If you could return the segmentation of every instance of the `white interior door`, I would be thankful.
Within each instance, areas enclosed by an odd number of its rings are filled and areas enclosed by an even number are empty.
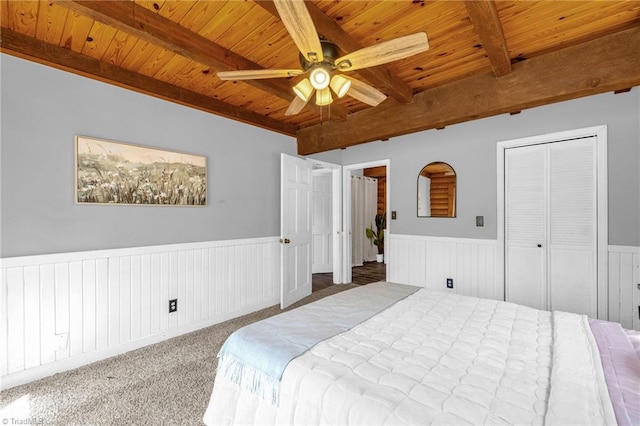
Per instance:
[[[283,309],[312,293],[311,268],[312,245],[311,247],[312,231],[311,213],[312,203],[312,164],[306,160],[281,153],[281,296],[281,309]]]
[[[331,169],[313,170],[313,194],[312,235],[312,273],[327,273],[332,272],[333,268],[333,205],[332,201],[333,195],[333,178]]]

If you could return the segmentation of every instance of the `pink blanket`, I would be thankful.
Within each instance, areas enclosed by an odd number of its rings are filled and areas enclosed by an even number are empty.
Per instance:
[[[590,319],[589,324],[599,349],[608,388],[618,424],[622,426],[640,425],[640,333],[626,331],[617,323]]]

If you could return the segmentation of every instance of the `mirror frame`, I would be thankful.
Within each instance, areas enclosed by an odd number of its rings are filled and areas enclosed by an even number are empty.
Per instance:
[[[437,218],[455,218],[457,215],[457,174],[454,168],[448,163],[441,161],[435,161],[429,163],[422,168],[419,173],[417,178],[416,207],[416,211],[417,217],[422,218],[428,217]],[[449,169],[453,173],[454,181],[452,187],[452,193],[448,196],[453,198],[452,202],[447,202],[447,215],[432,215],[430,211],[428,216],[424,215],[420,215],[420,178],[428,167],[433,166],[441,166]],[[430,202],[431,200],[431,186],[429,192]],[[429,205],[431,206],[431,201]]]

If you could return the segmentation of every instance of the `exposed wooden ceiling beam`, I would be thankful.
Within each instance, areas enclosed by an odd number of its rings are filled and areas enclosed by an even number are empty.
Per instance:
[[[252,69],[263,69],[265,68],[192,31],[167,18],[131,1],[101,1],[55,0],[56,4],[122,31],[131,34],[140,39],[210,67],[217,71]],[[245,83],[290,102],[295,96],[288,82],[284,80],[259,79],[257,80],[244,80]],[[332,118],[342,120],[346,119],[346,111],[337,105],[332,107]],[[310,103],[310,107],[319,108]]]
[[[298,130],[298,152],[304,155],[320,152],[463,122],[562,101],[640,85],[640,26],[627,30],[526,60],[514,65],[511,73],[496,79],[492,72],[476,76],[424,91],[416,95],[412,104],[401,105],[391,99],[377,107],[351,114],[345,123],[326,123]]]
[[[502,26],[494,0],[467,0],[464,3],[475,29],[481,40],[495,75],[499,77],[507,74],[511,72],[511,63],[507,45],[504,35]]]
[[[127,1],[83,1],[59,0],[56,4],[115,28],[133,35],[138,38],[213,68],[216,71],[242,69],[261,69],[259,65],[252,62],[156,13],[133,2]],[[276,82],[268,80],[253,80],[246,82],[262,90],[286,100],[291,100],[292,96],[291,90],[286,82]]]
[[[409,103],[413,95],[411,87],[402,80],[391,73],[389,69],[384,66],[378,66],[373,68],[366,68],[358,70],[358,73],[364,77],[378,89],[384,92],[401,103]],[[344,53],[351,53],[364,47],[354,39],[346,32],[331,18],[322,12],[314,3],[306,2],[307,7],[318,32],[326,38],[336,44]],[[273,15],[279,18],[279,15],[272,1],[257,1],[256,3]]]
[[[0,48],[2,52],[88,77],[170,101],[211,113],[291,136],[295,136],[296,126],[278,121],[264,115],[255,113],[167,83],[100,61],[91,57],[74,52],[68,49],[48,44],[36,39],[16,32],[8,28],[3,27]]]

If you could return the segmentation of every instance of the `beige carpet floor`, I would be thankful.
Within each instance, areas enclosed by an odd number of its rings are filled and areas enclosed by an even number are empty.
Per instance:
[[[216,355],[227,337],[238,328],[281,312],[278,305],[254,313],[79,368],[1,392],[0,397],[0,420],[1,424],[118,425],[200,425],[211,394],[217,363]],[[296,304],[291,309],[332,294],[358,286],[350,284],[333,286],[314,293]],[[30,418],[30,423],[23,423],[26,417]]]

